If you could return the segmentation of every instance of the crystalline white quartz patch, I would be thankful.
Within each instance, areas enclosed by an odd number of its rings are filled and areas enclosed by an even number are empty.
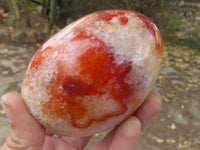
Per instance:
[[[154,42],[154,38],[148,30],[147,28],[141,26],[144,26],[144,23],[139,19],[138,18],[131,15],[127,15],[128,21],[126,25],[122,25],[120,24],[118,19],[116,18],[112,19],[111,24],[103,27],[101,32],[97,33],[97,37],[105,42],[108,46],[112,46],[115,50],[115,54],[118,55],[126,56],[130,57],[132,62],[140,64],[140,62],[147,58],[150,53],[152,49],[152,45]],[[123,59],[127,59],[123,57],[117,57],[116,62],[120,64],[120,63],[124,61]]]

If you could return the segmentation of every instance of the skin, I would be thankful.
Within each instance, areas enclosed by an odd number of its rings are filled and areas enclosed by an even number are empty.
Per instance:
[[[2,96],[1,101],[2,106],[10,120],[11,130],[10,136],[6,140],[4,144],[0,149],[1,150],[69,150],[80,150],[84,149],[84,147],[88,142],[91,136],[85,137],[66,137],[64,136],[60,137],[56,137],[50,133],[34,119],[27,109],[25,104],[22,99],[21,96],[15,93],[9,93]],[[144,128],[161,108],[161,98],[157,92],[152,91],[149,95],[144,102],[136,112],[126,120],[117,126],[100,142],[91,149],[94,150],[119,150],[123,149],[130,150],[134,150],[139,139],[141,133]]]

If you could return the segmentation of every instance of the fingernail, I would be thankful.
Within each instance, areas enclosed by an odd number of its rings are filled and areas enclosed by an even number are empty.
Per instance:
[[[10,116],[8,116],[10,111],[11,111],[11,107],[6,103],[7,99],[7,96],[5,95],[4,94],[1,98],[1,104],[4,110],[8,117]]]
[[[153,89],[152,92],[153,90],[152,94],[153,92],[153,96],[160,97],[162,100],[162,98],[159,92]]]
[[[9,105],[6,103],[7,96],[5,95],[4,94],[1,98],[1,103],[2,107],[6,109],[10,109]]]
[[[11,111],[11,107],[6,103],[7,97],[8,96],[4,95],[1,97],[1,104],[8,118],[11,117],[9,115],[10,113],[9,112]],[[9,118],[9,122],[12,127],[12,123],[13,124],[11,120]]]
[[[159,109],[159,111],[162,107],[162,97],[158,91],[154,90],[153,91],[153,96],[157,98],[153,99],[155,100],[159,103],[156,103],[159,105],[157,105]]]

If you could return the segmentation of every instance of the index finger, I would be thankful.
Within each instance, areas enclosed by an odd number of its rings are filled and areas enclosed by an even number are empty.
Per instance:
[[[155,91],[151,91],[149,95],[148,95],[146,99],[143,103],[134,114],[134,116],[136,116],[140,121],[142,125],[142,129],[143,128],[149,123],[152,118],[161,108],[162,103],[161,96]]]

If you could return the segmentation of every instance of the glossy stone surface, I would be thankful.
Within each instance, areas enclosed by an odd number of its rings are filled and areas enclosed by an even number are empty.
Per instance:
[[[115,126],[134,112],[147,96],[153,85],[159,72],[161,66],[163,49],[162,38],[159,31],[153,22],[143,15],[137,12],[128,10],[107,10],[93,13],[79,19],[66,27],[51,38],[40,47],[32,59],[25,74],[22,89],[22,95],[30,111],[39,122],[55,134],[71,136],[78,136],[91,135],[95,133],[100,132]]]

